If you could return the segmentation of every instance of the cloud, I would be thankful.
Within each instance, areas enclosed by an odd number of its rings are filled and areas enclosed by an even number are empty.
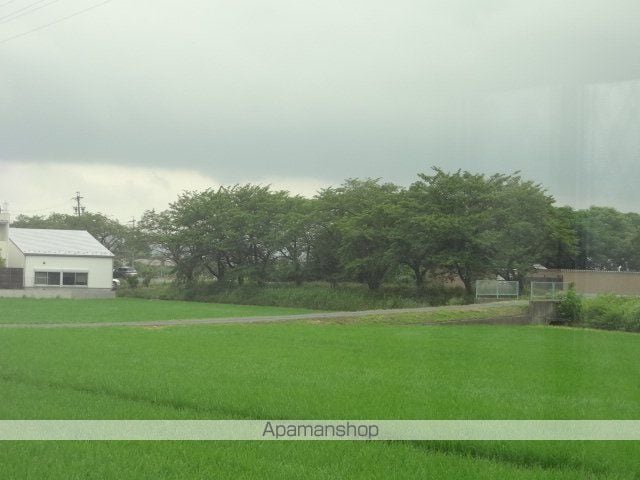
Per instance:
[[[106,164],[130,168],[183,170],[227,184],[252,179],[303,179],[311,185],[337,184],[347,177],[379,177],[405,184],[432,165],[502,173],[518,169],[557,192],[573,182],[570,199],[589,196],[600,201],[590,176],[616,159],[617,171],[610,171],[612,186],[626,182],[625,171],[640,163],[634,142],[625,125],[594,123],[579,132],[574,125],[603,115],[583,112],[607,107],[601,102],[594,107],[578,96],[606,84],[625,93],[624,83],[640,78],[640,33],[636,25],[640,10],[637,0],[584,0],[580,2],[493,0],[328,0],[323,2],[199,0],[182,3],[142,0],[133,4],[117,1],[51,27],[0,45],[0,161],[102,167]],[[80,0],[69,0],[2,24],[3,36],[22,32],[85,7]],[[591,143],[581,146],[576,133],[594,139],[609,135],[624,144],[615,150]],[[625,194],[613,194],[620,205],[629,205]]]
[[[0,161],[0,199],[9,203],[9,208],[12,214],[45,215],[52,212],[73,213],[73,197],[78,190],[83,197],[82,203],[89,211],[100,212],[124,221],[134,217],[138,218],[147,209],[165,209],[183,190],[200,190],[217,186],[217,180],[192,170],[154,169],[103,164],[89,165],[79,165],[75,163],[56,163],[12,162]]]
[[[165,210],[183,191],[200,191],[221,186],[216,179],[193,170],[157,168],[131,167],[106,164],[80,166],[74,163],[0,162],[0,201],[8,203],[10,211],[14,217],[20,214],[33,215],[46,215],[52,212],[73,213],[74,202],[72,198],[77,190],[83,197],[82,203],[88,211],[100,212],[123,221],[140,217],[145,210]],[[312,179],[298,178],[265,178],[250,179],[251,183],[271,185],[273,189],[289,190],[293,193],[311,197],[320,189],[327,186]]]

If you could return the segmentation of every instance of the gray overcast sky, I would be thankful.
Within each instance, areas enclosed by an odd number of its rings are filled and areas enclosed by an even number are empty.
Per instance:
[[[264,182],[306,194],[349,177],[379,177],[406,185],[433,165],[491,173],[521,170],[524,177],[539,181],[562,203],[580,207],[609,204],[625,211],[640,211],[640,28],[640,3],[636,0],[525,1],[521,0],[325,0],[321,2],[236,0],[111,2],[47,28],[12,38],[95,4],[78,0],[58,0],[34,12],[28,0],[0,4],[0,200],[8,201],[14,214],[69,210],[73,193],[81,189],[88,208],[123,218],[140,215],[145,208],[164,208],[182,189],[200,189],[223,183]]]

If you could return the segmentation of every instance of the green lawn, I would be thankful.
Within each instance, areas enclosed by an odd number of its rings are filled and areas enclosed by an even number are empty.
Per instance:
[[[466,326],[432,327],[367,323],[296,323],[154,328],[127,328],[36,330],[0,330],[0,418],[9,419],[419,419],[640,419],[640,336],[635,334],[540,327]],[[0,442],[1,478],[458,478],[631,479],[640,477],[640,443],[634,442],[226,442]]]
[[[264,316],[316,313],[321,311],[298,308],[221,304],[197,302],[162,300],[152,300],[136,298],[94,299],[73,300],[64,299],[0,298],[0,324],[29,323],[91,323],[170,320]],[[505,306],[490,306],[478,305],[467,311],[458,311],[454,308],[444,308],[428,312],[376,315],[354,319],[325,320],[326,322],[341,323],[419,323],[449,321],[460,319],[475,319],[522,315],[525,305],[506,304]]]
[[[237,317],[283,315],[314,312],[312,310],[293,308],[217,304],[181,301],[155,300],[132,298],[73,300],[69,299],[0,298],[0,323],[67,323],[90,322],[116,322],[191,319]]]

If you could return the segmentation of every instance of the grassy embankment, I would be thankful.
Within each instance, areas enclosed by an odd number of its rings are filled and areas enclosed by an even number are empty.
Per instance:
[[[342,283],[335,288],[326,283],[314,282],[298,286],[288,283],[272,283],[264,285],[246,284],[241,286],[203,282],[189,288],[167,284],[162,284],[145,287],[130,288],[125,284],[117,291],[118,296],[175,300],[185,300],[205,302],[301,308],[341,311],[351,311],[375,309],[408,308],[426,306],[473,304],[474,298],[468,295],[459,287],[436,286],[423,290],[418,294],[413,286],[399,286],[385,285],[375,292],[360,284]]]
[[[305,322],[289,324],[233,325],[188,327],[31,330],[0,329],[0,419],[608,419],[640,419],[640,337],[634,334],[540,327],[469,326],[461,327],[432,327],[363,323]],[[93,479],[134,478],[389,478],[632,479],[640,477],[640,443],[634,442],[83,442],[0,442],[0,468],[3,478]]]
[[[0,324],[15,323],[90,323],[173,320],[287,315],[316,313],[320,311],[297,308],[272,307],[203,303],[198,302],[149,300],[136,298],[98,299],[71,300],[67,299],[36,299],[26,298],[12,299],[0,298]],[[463,311],[457,311],[455,307],[450,309],[444,308],[427,312],[378,315],[348,319],[327,319],[326,322],[339,323],[399,323],[403,324],[436,322],[471,319],[481,319],[521,315],[525,309],[524,305],[505,304],[504,306],[465,306]]]

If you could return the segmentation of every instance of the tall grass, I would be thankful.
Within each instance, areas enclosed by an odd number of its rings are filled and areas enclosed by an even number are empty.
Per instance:
[[[568,296],[561,302],[559,312],[565,319],[573,325],[612,330],[640,332],[640,297],[622,297],[609,294],[604,294],[591,298],[584,298],[580,297],[572,298]],[[575,314],[571,317],[566,313],[572,310]]]
[[[351,311],[373,309],[407,308],[414,307],[472,303],[473,299],[466,296],[464,290],[458,287],[450,287],[436,286],[426,289],[418,294],[413,288],[401,286],[385,286],[377,291],[371,291],[362,285],[354,284],[341,284],[334,288],[328,284],[317,282],[298,286],[286,283],[272,283],[265,285],[248,284],[243,286],[202,282],[194,286],[167,285],[133,289],[123,288],[118,291],[118,296],[131,296],[135,297],[222,303],[345,311]]]
[[[590,327],[617,330],[640,332],[640,298],[636,297],[619,297],[612,295],[602,295],[592,298],[583,300],[583,309],[582,322]]]

